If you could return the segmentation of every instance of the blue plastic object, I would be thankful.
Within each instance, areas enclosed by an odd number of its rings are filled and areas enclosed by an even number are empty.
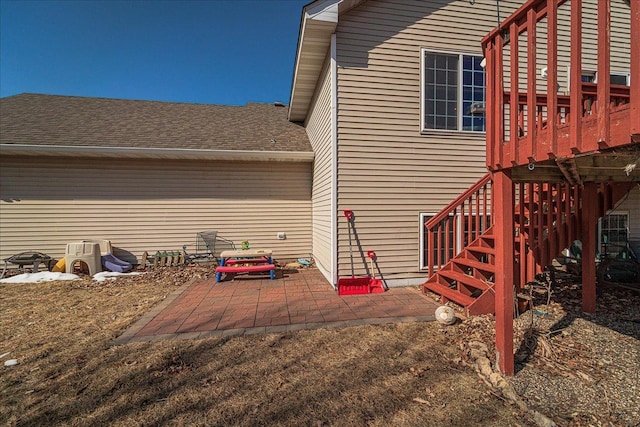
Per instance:
[[[122,273],[131,271],[133,267],[131,264],[116,257],[112,254],[108,254],[101,256],[101,262],[105,269],[114,272],[120,272]]]

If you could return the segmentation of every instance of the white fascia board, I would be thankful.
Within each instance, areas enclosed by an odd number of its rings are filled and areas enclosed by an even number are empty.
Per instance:
[[[299,93],[302,92],[309,92],[314,90],[309,88],[303,89],[298,88],[300,64],[302,58],[307,51],[315,51],[313,53],[324,54],[330,43],[330,35],[334,33],[338,22],[339,12],[339,6],[344,0],[323,0],[305,7],[300,28],[299,41],[294,68],[294,72],[289,107],[289,112],[288,119],[292,121],[302,121],[304,118],[299,115],[291,114],[298,102],[307,103],[310,99],[313,93]],[[308,44],[306,35],[319,30],[326,35],[326,45],[319,44],[316,42]],[[322,67],[321,65],[312,71],[319,76]]]
[[[274,151],[232,150],[182,149],[115,147],[62,146],[33,145],[25,144],[0,144],[0,155],[47,156],[74,157],[94,157],[127,158],[168,159],[203,160],[252,161],[278,161],[313,162],[314,152]]]
[[[339,4],[344,0],[324,0],[311,5],[305,10],[305,18],[308,19],[319,20],[338,23]]]

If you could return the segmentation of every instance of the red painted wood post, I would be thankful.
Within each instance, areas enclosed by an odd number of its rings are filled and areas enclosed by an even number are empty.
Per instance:
[[[560,195],[559,184],[549,184],[549,188],[548,201],[550,214],[548,218],[548,226],[549,256],[547,265],[552,264],[553,260],[558,254],[557,244],[558,228],[560,226],[559,219],[561,215],[558,206],[558,199]],[[555,225],[553,224],[555,219]]]
[[[583,298],[582,305],[584,313],[595,313],[596,303],[596,266],[595,262],[596,244],[596,228],[598,217],[598,184],[594,183],[585,183],[582,195],[581,225],[582,237],[582,296]]]
[[[465,202],[463,202],[460,206],[460,221],[459,219],[460,225],[460,235],[464,236],[466,224],[464,218],[465,220]],[[462,242],[462,246],[460,249],[461,251],[464,246],[465,246],[464,242]]]
[[[489,227],[488,222],[488,216],[491,214],[489,213],[488,200],[489,185],[488,183],[483,186],[483,227],[482,232],[486,231]]]
[[[543,251],[544,243],[544,192],[545,184],[541,181],[538,185],[537,198],[538,202],[537,211],[537,225],[536,230],[537,248],[537,252],[538,258],[536,264],[536,274],[541,272],[544,264],[544,260],[545,252]]]
[[[521,289],[527,282],[527,271],[526,267],[527,263],[526,236],[527,234],[525,230],[526,229],[525,220],[526,218],[525,209],[527,185],[521,182],[520,187],[518,206],[520,211],[519,214],[519,263],[518,267],[519,273],[519,280],[518,285]]]
[[[519,136],[518,132],[519,120],[519,60],[518,31],[518,26],[515,22],[510,25],[510,71],[511,75],[510,90],[510,98],[509,102],[510,106],[510,159],[511,164],[515,163],[518,159],[519,143]]]
[[[557,32],[557,11],[556,0],[547,0],[547,34],[547,98],[548,102],[547,111],[548,142],[547,151],[548,154],[554,155],[558,152],[557,148],[558,132],[557,126],[558,118],[558,81],[557,64],[558,60],[557,56],[558,52]]]
[[[558,187],[559,191],[558,200],[558,227],[559,232],[558,236],[559,246],[559,251],[567,247],[568,247],[566,239],[567,233],[566,228],[567,218],[568,214],[566,208],[566,199],[568,199],[568,195],[567,190],[568,185],[564,184],[560,184]]]
[[[435,246],[436,250],[436,264],[439,269],[444,264],[442,250],[441,252],[442,244],[442,237],[443,223],[444,222],[440,221],[435,229],[437,234],[436,235],[436,242]]]
[[[453,255],[454,257],[463,249],[460,247],[460,243],[457,238],[460,234],[458,217],[459,219],[459,215],[457,207],[453,212],[453,220],[452,224],[453,230],[452,229],[453,237]]]
[[[575,238],[574,230],[574,226],[575,218],[573,213],[571,209],[573,205],[573,199],[574,193],[572,185],[567,184],[566,195],[566,205],[565,210],[567,217],[567,236],[568,248]]]
[[[610,138],[610,110],[609,106],[610,102],[610,0],[599,0],[598,3],[598,67],[597,88],[597,117],[598,129],[597,133],[598,143],[602,143],[608,145],[611,143]],[[592,147],[593,150],[598,147]]]
[[[479,236],[481,231],[480,227],[481,209],[480,211],[481,204],[480,206],[481,197],[480,190],[476,193],[475,206],[475,229],[473,235],[470,234],[468,238],[468,243],[471,243],[478,236]]]
[[[428,239],[427,251],[428,276],[430,279],[434,273],[434,247],[435,243],[434,234],[433,230],[427,230],[427,241]],[[427,226],[424,223],[423,226]]]
[[[467,218],[466,219],[467,227],[467,231],[469,238],[472,236],[473,224],[473,193],[469,198],[467,202],[468,202],[468,209],[469,213]],[[473,240],[469,240],[469,244],[471,241]]]
[[[508,161],[505,157],[504,150],[504,83],[503,79],[504,65],[503,60],[504,40],[503,35],[500,33],[496,35],[495,56],[495,62],[493,70],[495,80],[494,83],[494,94],[495,98],[494,111],[494,125],[495,137],[494,142],[499,146],[499,162],[501,167],[509,167]]]
[[[536,48],[537,44],[536,25],[536,11],[532,7],[527,14],[527,109],[527,123],[526,130],[527,136],[526,140],[527,148],[526,152],[534,162],[537,160],[537,117],[536,94],[536,81],[537,75],[536,71],[537,63]]]
[[[495,251],[496,255],[495,280],[496,338],[497,364],[501,372],[506,375],[513,375],[514,369],[513,325],[514,297],[513,281],[514,277],[514,219],[513,196],[513,184],[509,170],[493,173],[493,180],[494,185],[493,190],[495,225]]]
[[[574,208],[576,213],[576,217],[574,235],[574,239],[580,239],[580,232],[582,225],[582,208],[579,202],[582,197],[582,188],[578,185],[574,185]]]
[[[570,79],[570,146],[572,151],[577,152],[581,151],[583,102],[582,97],[582,21],[582,0],[571,0],[571,15],[570,22],[571,28]]]
[[[490,40],[484,50],[486,61],[485,75],[486,109],[487,114],[486,127],[486,163],[489,170],[494,170],[496,166],[495,146],[496,142],[494,127],[494,121],[493,117],[495,113],[495,101],[494,84],[495,80],[494,75],[494,57],[493,42]]]
[[[528,270],[527,281],[533,280],[536,274],[535,267],[534,240],[535,242],[535,220],[534,211],[535,183],[528,183],[528,217],[529,221],[527,237],[529,243],[529,247],[527,259],[527,264]]]
[[[553,186],[550,182],[545,185],[547,190],[546,195],[546,201],[545,201],[547,208],[546,213],[546,217],[544,220],[546,224],[546,238],[545,251],[544,261],[542,265],[543,268],[550,264],[553,256],[551,244],[552,239],[553,227]]]
[[[631,12],[631,38],[630,42],[631,46],[630,71],[631,71],[630,106],[630,116],[631,134],[640,134],[640,39],[640,1],[634,0],[630,2]]]

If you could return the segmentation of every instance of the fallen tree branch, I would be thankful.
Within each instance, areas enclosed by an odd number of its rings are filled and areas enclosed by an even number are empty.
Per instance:
[[[467,353],[468,357],[468,362],[476,371],[480,377],[489,387],[499,391],[506,400],[514,404],[523,411],[529,413],[533,418],[537,426],[542,427],[556,427],[557,425],[554,421],[539,412],[528,407],[526,403],[516,392],[500,373],[494,370],[488,357],[488,349],[486,344],[476,341],[470,341],[467,345],[468,349]]]

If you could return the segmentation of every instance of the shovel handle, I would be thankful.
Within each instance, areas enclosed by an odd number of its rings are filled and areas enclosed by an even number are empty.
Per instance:
[[[367,250],[367,255],[371,260],[375,260],[376,256],[375,252],[373,250],[369,250],[368,252]]]
[[[353,211],[351,210],[344,210],[343,213],[347,221],[352,221],[351,220],[353,216]]]

